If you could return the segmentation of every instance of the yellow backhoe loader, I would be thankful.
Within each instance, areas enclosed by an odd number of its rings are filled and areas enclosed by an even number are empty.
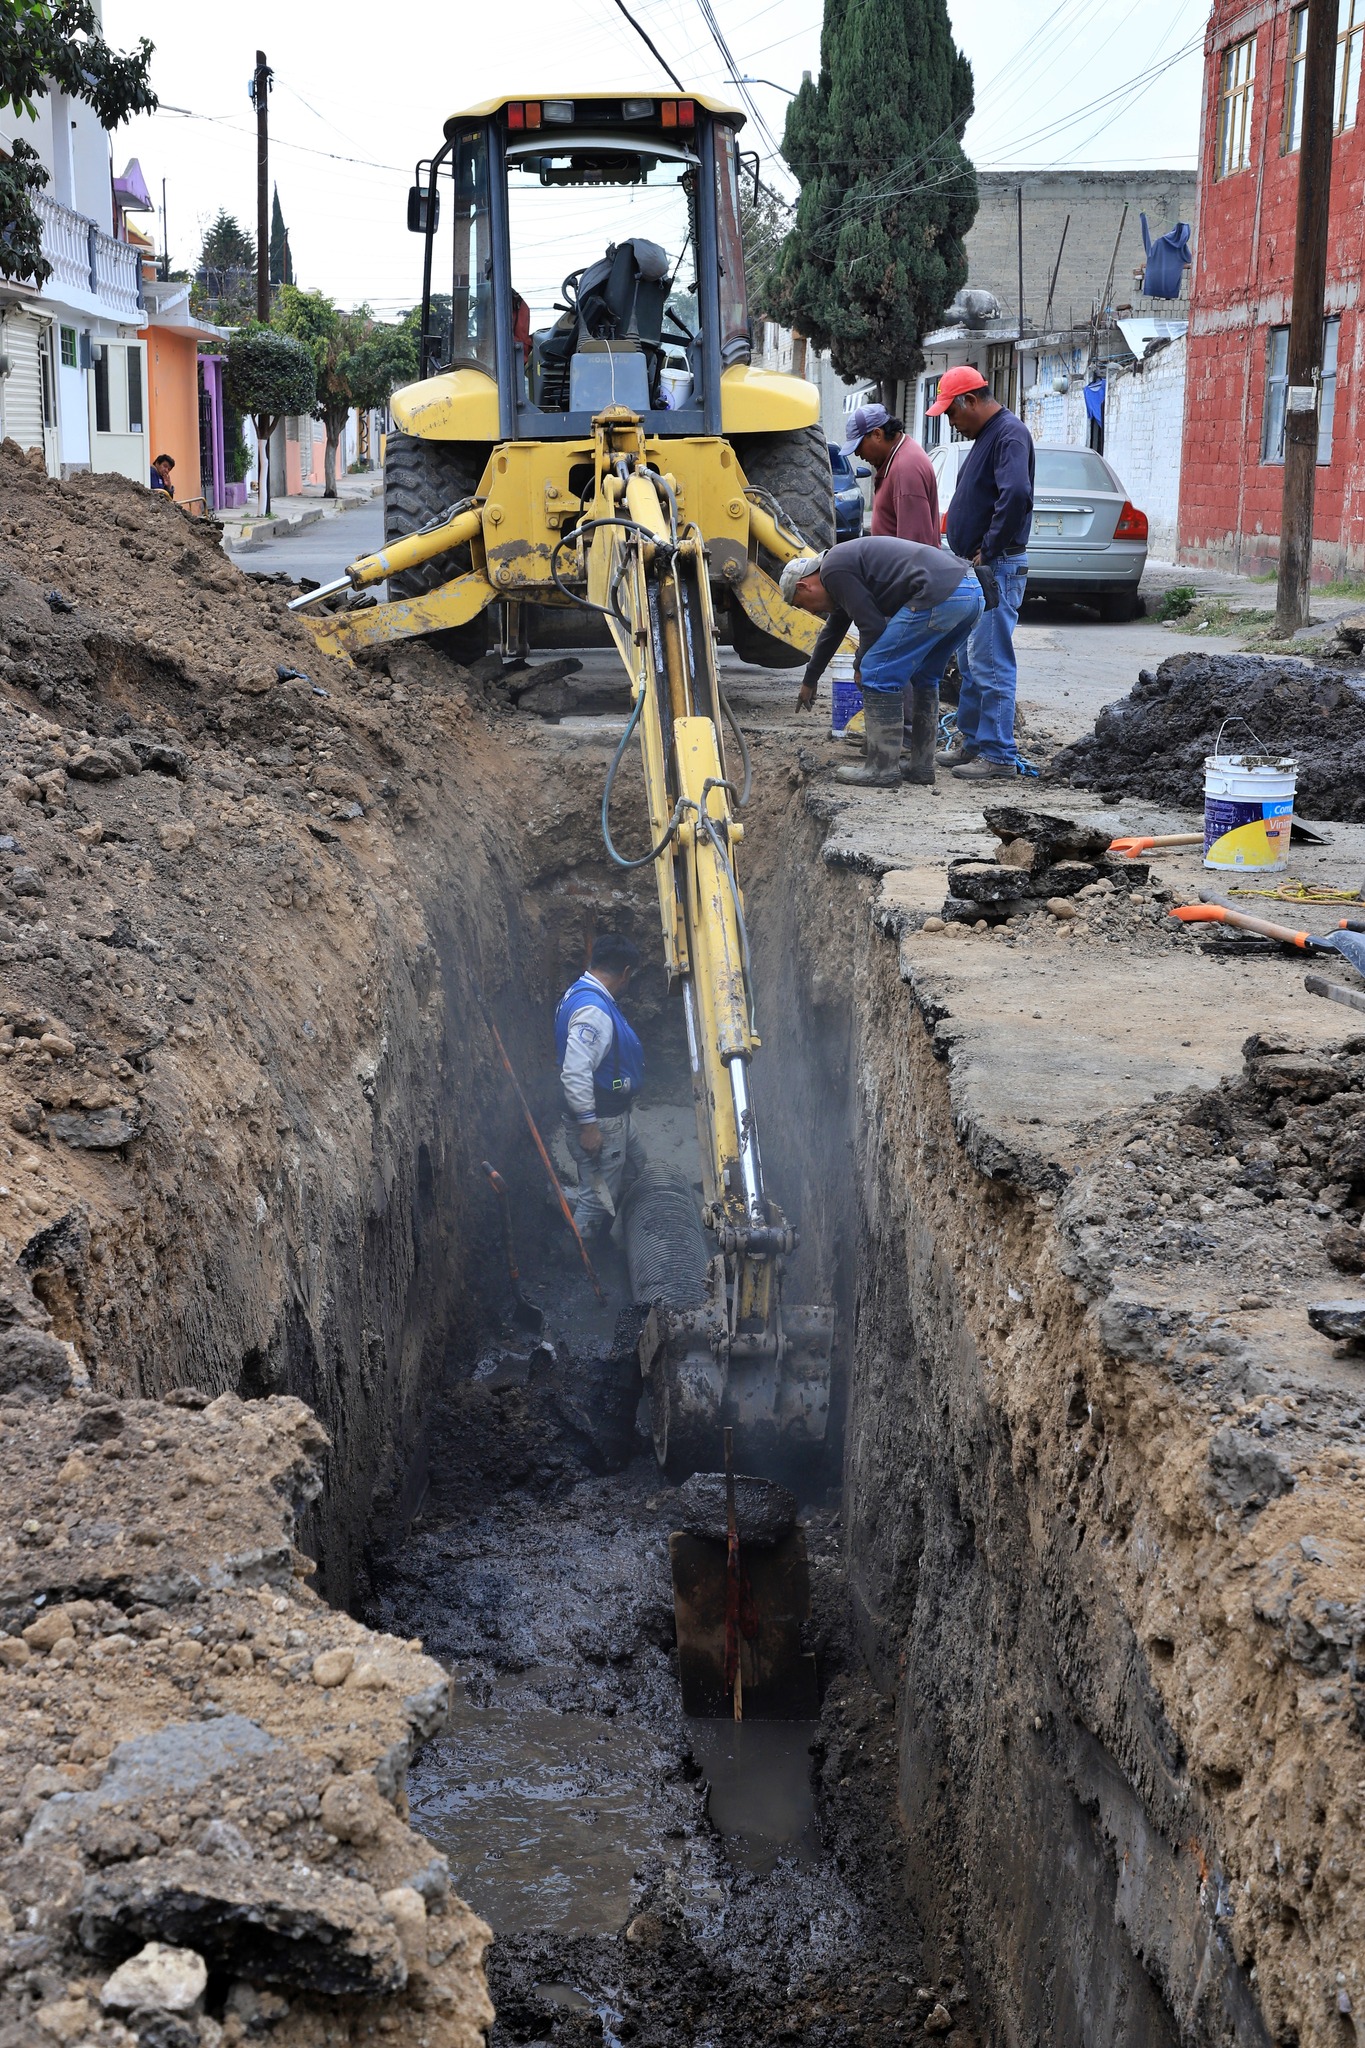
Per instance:
[[[659,1460],[675,1472],[717,1465],[722,1424],[733,1424],[749,1461],[822,1441],[827,1417],[834,1311],[783,1300],[783,1267],[796,1235],[765,1187],[750,1071],[759,1044],[737,851],[742,790],[724,737],[727,720],[748,781],[743,740],[724,700],[716,661],[719,613],[741,658],[770,666],[804,662],[817,622],[783,604],[774,578],[783,560],[834,541],[832,475],[812,384],[752,367],[740,231],[740,113],[700,96],[602,95],[494,101],[453,117],[409,196],[409,226],[425,240],[421,379],[393,396],[385,475],[386,545],[299,604],[388,583],[388,600],[309,621],[333,653],[433,633],[464,661],[483,653],[495,618],[504,653],[517,653],[553,614],[590,614],[619,651],[630,684],[631,712],[603,797],[603,838],[620,865],[654,865],[667,971],[684,1007],[702,1160],[707,1259],[700,1303],[658,1298],[639,1342]],[[616,766],[635,737],[643,760],[651,848],[626,863],[612,845],[606,813]],[[566,253],[585,259],[563,276]]]

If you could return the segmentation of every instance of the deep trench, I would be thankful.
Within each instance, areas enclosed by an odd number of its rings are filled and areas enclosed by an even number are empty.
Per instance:
[[[498,2015],[492,2043],[893,2043],[905,2039],[1124,2044],[1265,2038],[1231,1984],[1223,2027],[1184,2034],[1162,1990],[1163,1950],[1183,1940],[1173,1899],[1137,1934],[1116,1910],[1112,1807],[1139,1799],[1096,1742],[1077,1768],[1052,1615],[1031,1576],[1026,1500],[981,1389],[967,1312],[989,1285],[963,1254],[977,1233],[1030,1232],[1027,1198],[976,1175],[956,1143],[942,1069],[872,918],[868,878],[821,864],[819,828],[790,786],[760,777],[744,856],[763,1053],[755,1075],[769,1184],[802,1230],[788,1296],[835,1303],[838,1319],[831,1427],[823,1455],[800,1474],[821,1697],[819,1722],[731,1730],[686,1722],[679,1701],[667,1545],[674,1496],[636,1422],[631,1360],[613,1354],[612,1312],[596,1311],[506,1089],[483,1076],[421,1153],[412,1216],[459,1264],[456,1317],[422,1335],[422,1407],[402,1485],[378,1503],[351,1602],[367,1620],[424,1642],[456,1675],[454,1722],[413,1768],[412,1816],[450,1856],[455,1885],[496,1930],[487,1968]],[[593,929],[628,929],[652,958],[653,882],[610,870],[595,841],[589,803],[606,757],[606,735],[564,726],[537,747],[544,797],[566,820],[560,852],[529,867],[510,855],[504,872],[510,973],[495,1008],[537,1112],[554,1124],[549,1016]],[[631,992],[650,1063],[644,1120],[650,1143],[684,1154],[691,1132],[681,1014],[654,969]],[[509,1178],[527,1290],[548,1312],[545,1352],[511,1327],[496,1214],[486,1192],[448,1181],[484,1155]],[[470,961],[442,962],[466,1045],[483,1032],[469,1001]],[[623,1257],[607,1252],[614,1310],[629,1307]],[[1160,1711],[1139,1699],[1133,1715],[1161,1750]]]

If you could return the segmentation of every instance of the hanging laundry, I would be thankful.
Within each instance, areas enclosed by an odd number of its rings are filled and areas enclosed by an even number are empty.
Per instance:
[[[1088,383],[1083,390],[1083,398],[1087,414],[1090,420],[1102,426],[1107,386],[1105,378]]]
[[[1170,299],[1178,298],[1182,287],[1183,272],[1192,262],[1189,224],[1179,221],[1174,228],[1155,240],[1151,236],[1146,215],[1142,214],[1140,218],[1146,260],[1143,289],[1147,296]]]

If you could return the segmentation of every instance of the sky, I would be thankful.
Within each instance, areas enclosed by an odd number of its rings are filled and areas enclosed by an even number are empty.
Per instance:
[[[464,0],[455,6],[400,10],[391,51],[382,35],[386,11],[355,0],[242,0],[225,10],[174,0],[103,0],[104,34],[120,48],[145,35],[155,46],[151,75],[163,109],[124,125],[112,140],[116,171],[135,155],[159,204],[164,178],[172,268],[192,268],[207,224],[222,206],[255,232],[255,122],[247,91],[259,46],[275,71],[270,106],[272,180],[278,185],[299,283],[389,317],[420,298],[421,239],[405,232],[405,204],[415,159],[437,148],[447,114],[484,98],[514,92],[565,96],[589,86],[664,90],[671,84],[612,0]],[[948,0],[955,36],[974,66],[977,110],[965,134],[968,153],[979,167],[1193,167],[1197,153],[1205,0]],[[626,0],[633,14],[686,84],[726,99],[737,96],[701,8],[707,5],[741,71],[769,137],[780,143],[788,93],[819,63],[820,0]],[[752,119],[742,143],[763,153],[765,180],[792,195],[796,188]],[[544,263],[558,265],[558,223],[543,237]],[[574,246],[565,252],[566,271],[599,252]]]

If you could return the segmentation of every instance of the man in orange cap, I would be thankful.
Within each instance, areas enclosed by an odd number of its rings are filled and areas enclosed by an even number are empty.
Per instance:
[[[936,757],[960,779],[981,782],[1013,777],[1017,771],[1013,729],[1017,676],[1013,636],[1027,580],[1027,546],[1033,520],[1034,441],[1021,421],[993,398],[983,375],[966,364],[949,370],[942,376],[930,416],[941,415],[975,445],[959,475],[947,515],[946,542],[952,553],[983,568],[987,608],[958,657],[962,681],[957,718],[958,744]],[[992,581],[998,600],[991,604]]]

